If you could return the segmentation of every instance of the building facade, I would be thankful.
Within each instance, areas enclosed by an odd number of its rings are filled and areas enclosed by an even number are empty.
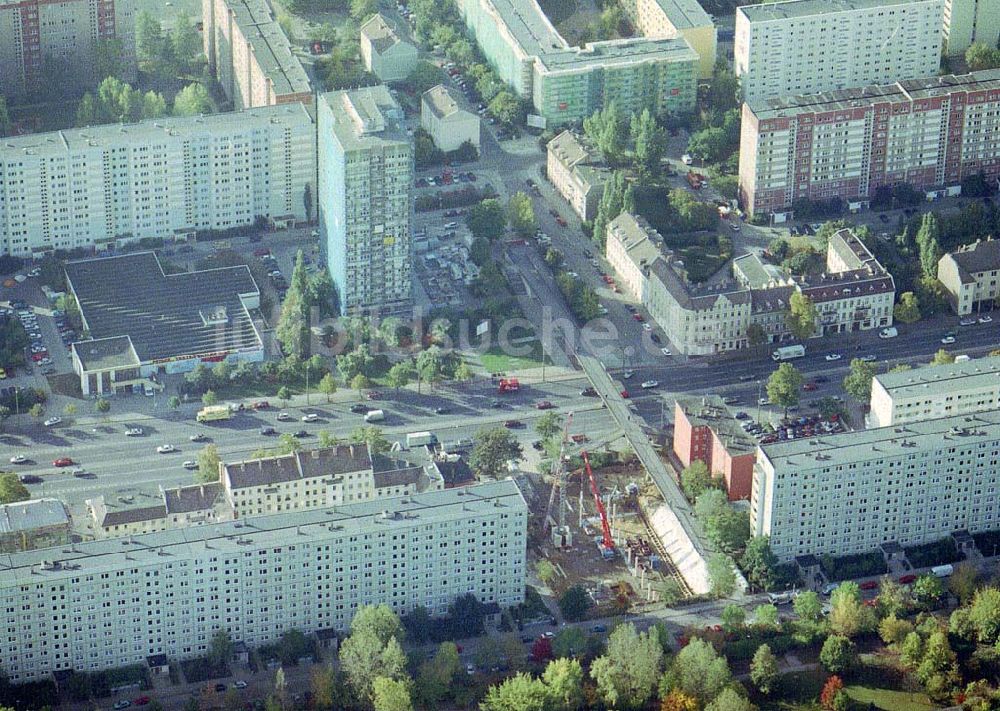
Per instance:
[[[145,534],[128,540],[106,540],[78,543],[72,550],[52,549],[12,554],[0,574],[0,605],[18,610],[9,616],[9,639],[0,658],[0,669],[13,684],[43,679],[60,670],[90,672],[144,662],[152,655],[181,659],[205,655],[215,630],[227,629],[234,641],[255,647],[276,642],[285,631],[296,628],[308,634],[323,630],[347,631],[358,606],[384,603],[402,615],[421,604],[434,615],[443,615],[454,598],[471,592],[482,602],[507,607],[523,602],[526,571],[527,504],[514,482],[509,480],[406,497]]]
[[[443,85],[436,85],[422,95],[420,120],[421,126],[432,138],[437,148],[444,152],[452,152],[467,142],[478,150],[480,143],[480,119],[478,115],[461,107],[449,88]]]
[[[604,164],[602,159],[587,143],[584,137],[566,129],[555,137],[547,144],[546,176],[560,195],[568,202],[575,213],[584,221],[592,221],[596,216],[598,206],[602,197],[605,183],[611,177],[611,172]]]
[[[414,45],[403,38],[383,15],[377,13],[360,26],[360,48],[362,59],[367,70],[384,82],[396,82],[405,80],[415,67],[418,60],[418,50]]]
[[[51,498],[45,498],[0,505],[0,552],[5,554],[70,544],[72,538],[72,522],[68,509],[62,501]]]
[[[960,193],[962,178],[981,174],[992,180],[1000,174],[1000,69],[955,76],[939,76],[887,85],[745,103],[741,129],[739,179],[740,201],[750,213],[787,213],[797,200],[825,201],[838,198],[855,210],[867,206],[871,199],[903,182],[928,192],[928,198]]]
[[[113,52],[118,76],[132,83],[136,77],[135,30],[135,12],[133,0],[66,0],[59,2],[48,2],[44,0],[3,0],[0,4],[0,94],[11,100],[20,100],[43,85],[57,80],[72,83],[74,88],[94,86],[105,78],[99,68],[107,65],[103,58],[108,52]]]
[[[935,76],[940,65],[943,0],[784,0],[779,2],[742,6],[736,10],[734,49],[734,70],[740,82],[744,100],[751,103],[777,97],[812,94]]]
[[[946,254],[938,261],[937,278],[945,288],[954,311],[961,316],[966,316],[982,309],[984,305],[990,311],[1000,295],[1000,242],[988,237],[984,240],[977,240],[971,244],[960,247],[957,251]]]
[[[307,75],[279,24],[267,0],[202,0],[203,42],[209,68],[236,109],[242,109],[297,102],[312,104],[312,89]]]
[[[653,262],[661,257],[661,247],[654,240],[658,235],[644,219],[627,212],[623,213],[607,224],[605,254],[606,258],[618,277],[618,282],[628,296],[642,304],[647,300],[648,288],[648,271]]]
[[[649,107],[659,113],[685,111],[694,107],[700,57],[683,36],[634,38],[588,43],[581,47],[570,46],[556,30],[535,0],[460,0],[457,4],[465,22],[485,57],[501,78],[520,96],[532,101],[535,111],[554,126],[579,121],[613,101],[627,114]]]
[[[754,465],[756,458],[756,443],[739,427],[739,423],[732,418],[721,397],[713,395],[702,397],[675,399],[674,420],[673,451],[683,466],[687,467],[697,460],[705,464],[712,475],[722,479],[730,501],[749,499],[751,493]]]
[[[110,501],[103,495],[87,500],[86,503],[97,537],[121,537],[201,525],[207,525],[234,520],[236,515],[226,491],[219,482],[212,482],[160,490],[160,503],[136,507]]]
[[[944,51],[947,56],[961,56],[974,43],[981,43],[995,49],[1000,43],[1000,0],[944,0],[943,27]]]
[[[870,427],[886,427],[902,425],[918,421],[1000,409],[1000,357],[995,356],[935,366],[926,366],[896,373],[881,373],[873,379],[868,419]]]
[[[384,85],[349,91],[330,92],[321,96],[319,102],[319,210],[322,254],[339,292],[341,310],[345,313],[368,311],[403,311],[410,305],[412,297],[411,264],[411,218],[414,163],[412,142],[403,125],[403,113]]]
[[[299,104],[200,117],[164,118],[127,125],[109,125],[0,139],[0,253],[31,258],[59,249],[93,248],[98,251],[146,238],[187,241],[199,230],[222,229],[251,225],[260,218],[302,221],[308,219],[304,197],[306,190],[315,195],[315,142],[313,122],[304,106]]]
[[[912,422],[902,427],[885,427],[760,446],[755,467],[750,509],[752,534],[769,536],[771,549],[782,563],[801,555],[848,555],[873,551],[886,542],[907,546],[933,542],[961,530],[973,533],[997,529],[1000,515],[997,505],[1000,452],[1000,411]]]
[[[699,77],[703,79],[711,78],[716,61],[717,45],[717,31],[712,17],[705,11],[697,0],[627,0],[621,4],[636,29],[646,37],[653,38],[666,38],[683,37],[699,56]]]

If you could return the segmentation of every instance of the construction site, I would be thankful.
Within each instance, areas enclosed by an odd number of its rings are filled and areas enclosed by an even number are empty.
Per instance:
[[[691,595],[692,591],[678,571],[650,525],[646,514],[663,503],[662,497],[621,434],[600,442],[590,442],[586,436],[573,432],[571,415],[566,421],[557,455],[542,463],[542,482],[530,503],[534,513],[530,530],[531,559],[551,562],[556,573],[546,582],[556,598],[573,585],[580,585],[588,592],[594,604],[594,614],[617,614],[654,605],[673,604]]]

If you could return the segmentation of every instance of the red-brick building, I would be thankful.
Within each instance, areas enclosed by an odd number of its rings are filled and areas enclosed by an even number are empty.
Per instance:
[[[702,461],[715,476],[722,478],[730,501],[748,499],[751,492],[753,469],[756,457],[756,443],[739,427],[738,422],[729,413],[721,398],[714,396],[685,398],[675,400],[673,451],[684,466],[688,466],[694,461]]]
[[[865,208],[878,191],[904,182],[929,193],[928,198],[959,193],[962,179],[982,173],[988,179],[1000,176],[1000,68],[957,76],[940,76],[810,95],[767,99],[742,105],[739,182],[741,203],[750,214],[788,211],[795,201],[803,198],[816,201],[840,198],[854,209]]]

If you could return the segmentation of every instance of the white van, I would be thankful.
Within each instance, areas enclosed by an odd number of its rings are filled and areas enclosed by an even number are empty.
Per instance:
[[[378,409],[376,410],[372,410],[368,412],[364,415],[364,421],[367,423],[376,422],[380,422],[385,420],[385,415],[384,410]]]
[[[882,329],[879,333],[879,338],[885,339],[889,339],[898,336],[898,331],[896,327],[890,327]]]
[[[931,568],[931,572],[935,577],[944,578],[951,576],[954,571],[954,567],[950,563],[945,565],[936,566]]]

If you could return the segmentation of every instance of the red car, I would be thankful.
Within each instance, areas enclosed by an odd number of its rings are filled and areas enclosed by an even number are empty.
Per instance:
[[[543,410],[553,409],[555,407],[552,402],[545,400],[547,401],[541,401],[536,404],[536,409]]]
[[[644,318],[642,314],[638,313],[634,313],[632,316],[635,321],[639,322],[643,322]]]
[[[808,382],[803,385],[803,390],[806,391],[813,391],[817,390],[818,386],[814,383],[812,382]]]
[[[258,401],[253,404],[252,407],[254,410],[258,410],[269,409],[270,406],[268,401]]]
[[[366,393],[367,399],[371,400],[375,400],[381,398],[381,393],[378,391],[370,391]]]
[[[517,420],[506,420],[504,423],[504,427],[508,429],[519,429],[524,427],[524,425],[521,421]]]
[[[624,399],[629,399],[630,397],[629,391],[625,390],[620,391],[620,396]]]
[[[132,701],[133,705],[139,706],[143,706],[149,704],[151,700],[149,696],[142,695],[136,698]]]
[[[869,580],[871,581],[866,581],[859,584],[859,588],[862,590],[871,590],[878,589],[879,585],[879,581],[875,580]]]
[[[901,584],[909,584],[914,582],[917,578],[917,576],[913,574],[908,574],[900,577],[897,581]]]
[[[53,466],[58,467],[64,467],[71,466],[75,463],[70,457],[63,457],[53,460]]]

